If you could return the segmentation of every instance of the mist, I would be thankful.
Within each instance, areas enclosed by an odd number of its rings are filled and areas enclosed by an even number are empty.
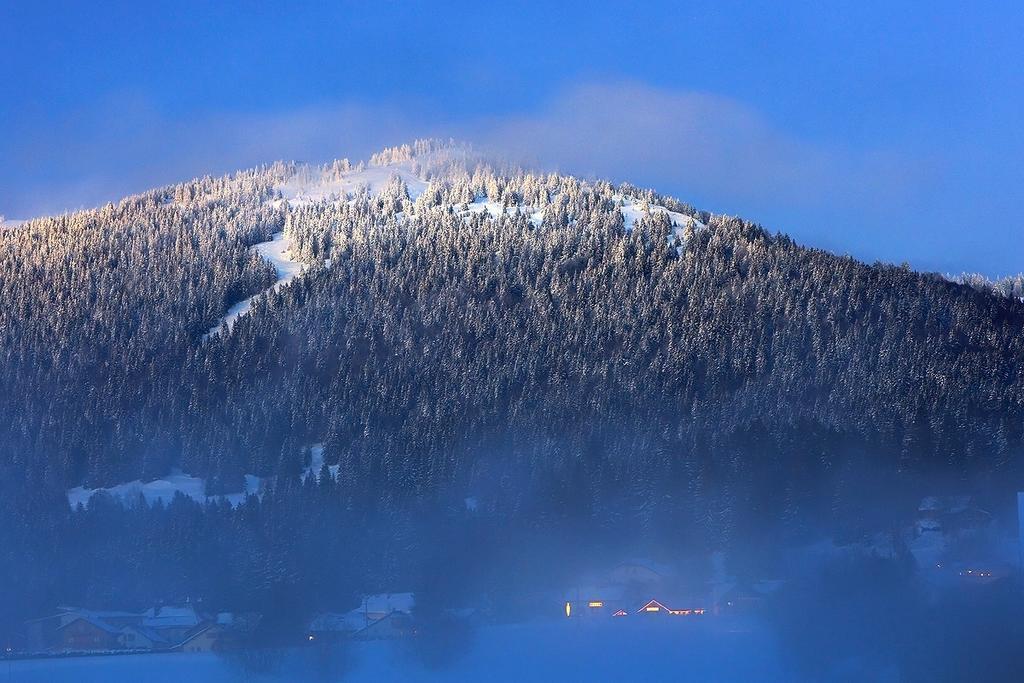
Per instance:
[[[728,681],[1005,680],[1016,670],[1020,572],[1018,492],[1024,488],[1024,376],[1015,371],[1024,352],[1024,306],[1014,284],[949,278],[811,249],[744,219],[702,210],[653,189],[534,170],[452,140],[426,139],[382,150],[363,161],[338,160],[320,166],[280,163],[159,188],[93,210],[30,221],[0,233],[0,378],[0,576],[11,588],[0,602],[0,640],[11,680],[396,680],[707,679]]]

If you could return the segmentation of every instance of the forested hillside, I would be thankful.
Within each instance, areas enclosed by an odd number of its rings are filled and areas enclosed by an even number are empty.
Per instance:
[[[614,477],[644,476],[677,467],[699,482],[699,465],[738,433],[754,428],[779,436],[802,421],[893,453],[899,467],[946,466],[966,471],[1003,465],[1021,442],[1024,305],[900,268],[868,265],[795,245],[740,219],[705,215],[652,193],[569,177],[497,170],[453,153],[426,169],[408,147],[378,156],[374,167],[412,165],[432,182],[414,201],[399,176],[375,191],[288,202],[277,189],[293,175],[345,178],[347,164],[316,170],[280,165],[224,179],[202,179],[92,211],[34,221],[0,234],[3,412],[2,461],[40,471],[63,485],[100,484],[164,474],[174,465],[233,484],[246,472],[267,475],[296,464],[308,443],[327,442],[329,462],[341,461],[353,478],[377,468],[391,486],[419,493],[499,467],[562,467],[557,452],[588,452],[593,466]],[[283,228],[312,270],[226,334],[204,341],[203,334],[231,304],[268,286],[271,268],[249,247]],[[667,207],[644,215],[627,231],[623,200]],[[438,160],[437,144],[419,144],[420,158]]]
[[[281,164],[220,179],[204,178],[91,211],[32,221],[0,233],[0,464],[8,481],[29,482],[52,491],[162,476],[176,467],[207,479],[209,492],[240,490],[244,474],[297,483],[313,443],[325,443],[326,465],[340,465],[329,486],[340,510],[408,508],[472,497],[489,516],[543,520],[567,514],[597,519],[622,530],[670,525],[709,538],[728,538],[772,522],[803,525],[854,509],[865,494],[865,472],[940,474],[953,479],[1014,472],[1024,438],[1024,305],[1017,299],[889,265],[870,265],[802,246],[742,219],[704,213],[651,191],[511,168],[485,161],[460,146],[426,142],[384,152],[363,166],[341,162],[320,168]],[[250,312],[216,334],[206,334],[234,303],[270,287],[274,271],[251,247],[282,230],[307,270],[289,285],[256,299]],[[220,528],[242,512],[216,508],[208,523]],[[331,528],[330,508],[319,503],[316,528]],[[394,558],[409,550],[392,538]]]

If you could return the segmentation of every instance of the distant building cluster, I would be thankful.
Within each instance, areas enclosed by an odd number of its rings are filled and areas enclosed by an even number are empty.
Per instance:
[[[399,592],[364,596],[359,607],[346,612],[327,612],[317,615],[310,624],[307,638],[310,642],[348,638],[363,640],[376,640],[400,638],[414,633],[412,614],[415,604],[415,595],[410,592]]]
[[[55,614],[31,620],[26,625],[26,650],[31,653],[69,654],[76,653],[168,651],[191,652],[214,652],[228,649],[243,634],[253,629],[260,618],[256,615],[240,615],[228,612],[209,614],[200,611],[193,605],[187,604],[183,606],[156,606],[143,611],[90,610],[73,607],[59,607]]]
[[[781,586],[782,581],[768,580],[739,582],[722,578],[698,585],[687,585],[670,566],[644,559],[634,559],[620,563],[602,576],[594,577],[567,591],[563,598],[563,611],[567,618],[626,617],[633,615],[682,617],[755,612],[767,597]]]

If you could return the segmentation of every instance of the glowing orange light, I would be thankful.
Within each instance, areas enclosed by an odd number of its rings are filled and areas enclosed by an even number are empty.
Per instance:
[[[565,604],[565,614],[567,618],[571,617],[571,603],[567,601]]]
[[[638,612],[644,612],[655,613],[663,611],[671,611],[667,607],[656,600],[651,600],[638,610]]]

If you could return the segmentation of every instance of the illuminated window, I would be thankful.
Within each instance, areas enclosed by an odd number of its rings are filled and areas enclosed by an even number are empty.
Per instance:
[[[671,610],[656,600],[651,600],[638,610],[638,612],[658,613],[663,611],[668,612]]]
[[[591,601],[588,603],[588,607],[593,608],[600,608],[604,606],[604,605],[603,601]]]

